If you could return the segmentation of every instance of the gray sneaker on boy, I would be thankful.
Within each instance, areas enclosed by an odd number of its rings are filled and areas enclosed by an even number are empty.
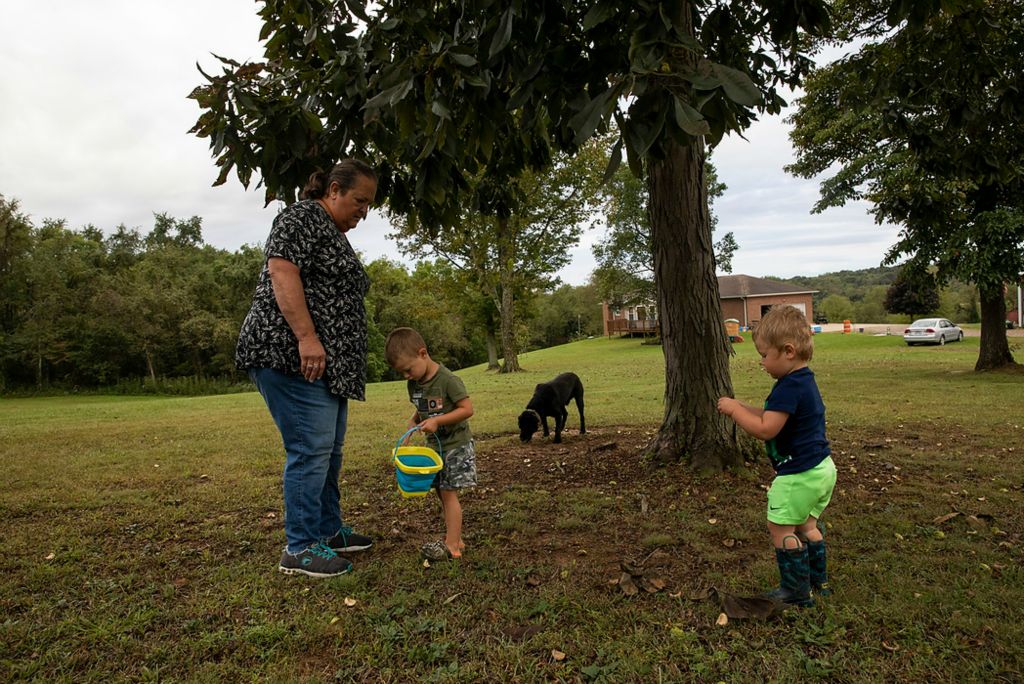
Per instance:
[[[316,543],[297,554],[290,554],[285,547],[279,566],[279,571],[287,575],[304,574],[312,577],[323,578],[338,576],[350,572],[352,568],[352,563],[321,543]]]

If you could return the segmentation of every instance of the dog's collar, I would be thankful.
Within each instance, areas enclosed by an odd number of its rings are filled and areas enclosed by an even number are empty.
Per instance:
[[[542,419],[540,415],[536,410],[527,408],[524,412],[529,413],[531,413],[536,416],[539,425],[542,421]]]

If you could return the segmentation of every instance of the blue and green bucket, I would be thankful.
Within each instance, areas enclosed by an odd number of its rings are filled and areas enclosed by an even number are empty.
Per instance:
[[[421,428],[413,427],[400,437],[393,451],[393,459],[398,487],[403,497],[408,498],[425,496],[431,489],[436,476],[443,466],[443,460],[439,453],[442,449],[439,437],[434,433],[434,437],[437,442],[438,452],[432,449],[426,446],[402,446],[403,442],[414,432]]]

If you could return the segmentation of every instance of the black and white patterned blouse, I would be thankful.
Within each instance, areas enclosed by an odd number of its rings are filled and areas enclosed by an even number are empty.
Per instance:
[[[369,285],[369,278],[348,240],[338,229],[324,208],[316,200],[304,200],[285,208],[275,219],[265,248],[266,258],[282,257],[299,267],[307,305],[318,336],[326,351],[326,368],[324,377],[331,392],[342,397],[365,400],[367,334],[364,301]],[[242,325],[236,350],[236,365],[239,369],[268,368],[298,373],[300,362],[297,339],[277,305],[266,261],[258,281],[251,308]]]

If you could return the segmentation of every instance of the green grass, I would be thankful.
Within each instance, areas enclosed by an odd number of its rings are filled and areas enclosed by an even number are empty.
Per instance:
[[[768,622],[733,622],[717,628],[718,605],[694,599],[709,587],[749,596],[776,581],[762,510],[771,469],[762,461],[740,472],[698,477],[681,467],[648,470],[639,457],[663,414],[663,358],[660,348],[628,340],[594,339],[523,355],[526,373],[505,377],[474,368],[460,372],[474,400],[481,486],[464,497],[468,553],[462,564],[423,568],[417,547],[441,529],[435,501],[400,499],[388,455],[410,411],[402,382],[373,385],[366,403],[352,404],[342,488],[348,521],[379,540],[348,576],[322,582],[281,576],[274,569],[281,548],[280,439],[258,394],[197,397],[68,397],[0,400],[0,504],[5,552],[0,563],[0,679],[81,682],[138,681],[728,681],[1019,681],[1024,674],[1024,575],[1021,571],[1024,431],[1022,374],[973,372],[978,338],[940,348],[906,347],[900,338],[829,334],[817,337],[813,366],[825,399],[840,481],[827,517],[835,595],[818,606]],[[564,444],[518,443],[514,421],[537,383],[568,369],[585,382],[589,435],[579,436],[573,407]],[[731,368],[738,398],[762,401],[770,385],[749,342],[738,346]],[[627,559],[667,584],[662,592],[628,597],[611,584]]]

